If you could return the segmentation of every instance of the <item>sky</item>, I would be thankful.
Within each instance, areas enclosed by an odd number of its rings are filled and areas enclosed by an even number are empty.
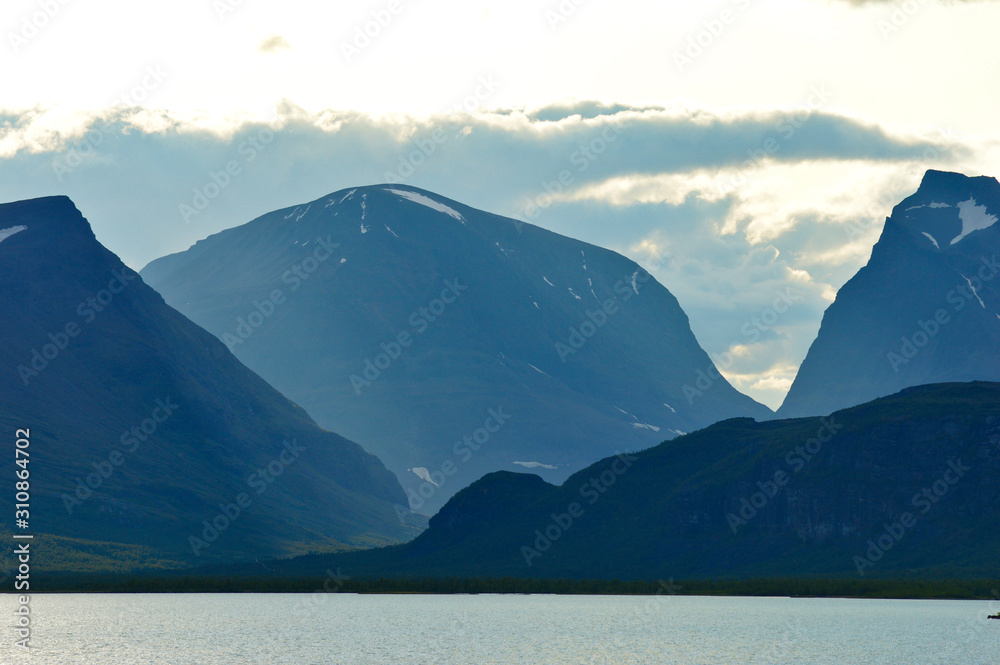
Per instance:
[[[1000,176],[1000,51],[993,46],[1000,17],[999,1],[728,0],[707,2],[574,0],[306,2],[299,0],[180,0],[137,3],[118,0],[6,0],[0,18],[0,202],[68,194],[91,223],[99,240],[134,268],[262,214],[356,185],[402,182],[623,253],[649,269],[680,301],[700,342],[735,387],[773,408],[780,404],[838,289],[865,264],[893,205],[914,191],[927,168]]]

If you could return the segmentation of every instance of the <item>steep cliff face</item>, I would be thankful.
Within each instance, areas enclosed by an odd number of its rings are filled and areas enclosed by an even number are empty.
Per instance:
[[[165,304],[162,298],[97,241],[88,223],[68,198],[56,197],[0,205],[0,424],[10,461],[4,475],[13,479],[14,430],[30,430],[31,530],[45,553],[38,565],[72,570],[177,565],[213,560],[231,561],[399,541],[415,536],[417,529],[401,524],[393,505],[406,501],[402,489],[385,466],[359,446],[317,426],[308,415],[240,363],[221,342]]]
[[[1000,380],[1000,223],[1000,183],[995,179],[928,170],[917,192],[894,207],[869,262],[842,288],[824,316],[821,327],[777,415],[783,417],[819,415],[893,393],[910,386],[949,381]]]

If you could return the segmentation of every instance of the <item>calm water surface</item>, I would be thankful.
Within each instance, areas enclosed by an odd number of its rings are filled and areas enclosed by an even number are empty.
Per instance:
[[[447,596],[334,594],[33,595],[32,600],[32,648],[28,653],[12,646],[14,596],[0,596],[4,621],[0,660],[3,664],[257,664],[453,664],[460,665],[542,663],[605,664],[654,663],[708,664],[801,663],[917,664],[922,663],[1000,664],[1000,621],[987,621],[986,615],[997,611],[995,602],[813,599],[506,595]]]

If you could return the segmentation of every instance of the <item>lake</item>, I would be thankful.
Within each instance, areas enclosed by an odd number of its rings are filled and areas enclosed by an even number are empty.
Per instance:
[[[594,664],[673,663],[685,664],[822,663],[889,664],[950,663],[995,665],[1000,662],[1000,621],[985,620],[988,613],[996,613],[997,602],[658,596],[438,595],[361,595],[334,593],[326,594],[182,594],[32,595],[32,649],[27,652],[12,645],[16,596],[2,595],[4,626],[0,658],[4,664],[242,664],[454,664],[458,665],[539,663]]]

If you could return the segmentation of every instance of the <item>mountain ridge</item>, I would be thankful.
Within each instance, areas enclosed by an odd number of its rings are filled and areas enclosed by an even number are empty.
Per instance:
[[[1000,226],[995,223],[1000,211],[1000,182],[985,176],[971,178],[955,173],[928,171],[917,191],[894,207],[867,264],[844,285],[824,314],[820,328],[781,407],[775,412],[778,417],[814,415],[857,404],[915,385],[947,381],[1000,380],[1000,279],[995,278],[1000,269]]]
[[[47,544],[51,566],[70,559],[76,565],[113,565],[93,554],[95,541],[119,544],[125,558],[116,565],[187,565],[194,560],[262,556],[402,541],[420,529],[402,524],[393,506],[405,496],[392,475],[376,458],[340,436],[320,429],[302,408],[292,403],[236,360],[221,342],[172,308],[98,241],[87,221],[68,197],[48,197],[0,205],[0,229],[25,227],[0,241],[0,308],[8,322],[0,333],[0,423],[12,430],[26,428],[32,431],[32,526]],[[284,482],[297,484],[294,498]]]
[[[999,544],[997,509],[1000,505],[1000,383],[976,382],[919,386],[826,416],[756,422],[745,417],[728,420],[646,450],[609,457],[579,471],[558,487],[535,476],[502,471],[489,474],[456,494],[431,520],[428,530],[407,544],[369,551],[291,559],[272,563],[274,577],[310,577],[326,569],[342,570],[357,578],[472,578],[603,579],[608,580],[784,578],[990,578],[996,573],[992,553]],[[244,575],[248,571],[233,567],[199,571],[209,575]]]
[[[768,418],[772,412],[721,381],[691,406],[682,387],[713,362],[697,342],[678,300],[634,262],[619,254],[518,221],[487,213],[415,187],[392,184],[343,189],[312,202],[277,210],[197,243],[190,250],[151,262],[141,273],[181,311],[232,345],[235,354],[309,411],[324,426],[344,433],[386,461],[408,491],[410,508],[432,512],[459,487],[492,470],[529,465],[555,480],[617,448],[642,447],[735,414]],[[306,263],[310,243],[319,237],[337,246],[338,255],[298,282],[286,272]],[[275,288],[289,298],[251,334],[243,322]],[[482,431],[490,409],[501,409],[512,416],[485,440]],[[480,449],[468,458],[459,442],[478,433]]]

